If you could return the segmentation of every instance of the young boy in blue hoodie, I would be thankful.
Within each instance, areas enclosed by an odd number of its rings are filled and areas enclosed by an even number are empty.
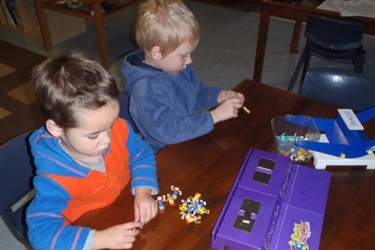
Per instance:
[[[191,54],[199,42],[199,26],[194,16],[188,8],[180,0],[151,0],[143,3],[140,7],[136,30],[136,39],[141,50],[131,53],[124,58],[121,68],[126,81],[126,90],[130,96],[130,114],[146,142],[157,152],[169,144],[174,144],[192,139],[208,133],[214,128],[214,124],[238,116],[238,110],[243,106],[244,97],[241,93],[208,86],[195,74],[190,64],[192,63]]]
[[[34,182],[36,194],[27,211],[28,236],[33,249],[98,249],[107,248],[116,249],[131,248],[140,227],[157,215],[157,202],[150,196],[158,192],[155,158],[152,149],[135,133],[127,122],[119,117],[119,92],[114,80],[98,63],[88,59],[82,53],[72,52],[68,54],[48,59],[33,70],[33,86],[41,109],[46,119],[45,125],[31,135],[30,140],[31,149],[37,170]],[[130,182],[134,197],[135,221],[117,225],[99,231],[87,227],[73,226],[73,222],[86,212],[107,206],[117,198],[121,191]]]

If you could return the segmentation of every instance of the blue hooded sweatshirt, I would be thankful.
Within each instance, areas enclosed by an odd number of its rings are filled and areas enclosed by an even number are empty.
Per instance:
[[[167,145],[183,142],[203,135],[208,133],[213,129],[214,125],[212,117],[208,110],[214,106],[218,105],[217,98],[221,90],[220,88],[207,86],[194,72],[190,65],[175,75],[167,73],[144,63],[144,53],[141,51],[136,51],[127,55],[122,62],[121,69],[126,81],[126,90],[130,96],[129,111],[137,127],[143,136],[145,141],[149,144],[154,151],[157,152]]]

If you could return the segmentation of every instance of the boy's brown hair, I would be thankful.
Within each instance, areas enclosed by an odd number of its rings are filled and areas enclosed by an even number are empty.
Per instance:
[[[63,129],[74,128],[78,126],[77,122],[80,109],[85,109],[94,110],[103,106],[112,101],[118,101],[119,91],[115,81],[103,67],[99,63],[88,58],[80,52],[74,51],[69,53],[54,57],[46,60],[34,68],[32,76],[33,87],[40,107],[46,119],[50,119]]]

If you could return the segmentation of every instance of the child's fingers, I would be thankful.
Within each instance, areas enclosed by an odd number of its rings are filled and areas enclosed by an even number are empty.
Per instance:
[[[133,230],[139,228],[140,228],[144,225],[140,222],[129,222],[124,224],[122,225],[124,225],[124,229],[129,230]]]
[[[135,209],[135,217],[134,221],[136,222],[140,222],[140,215],[141,217],[140,213],[139,209],[140,211],[139,207],[136,206]]]

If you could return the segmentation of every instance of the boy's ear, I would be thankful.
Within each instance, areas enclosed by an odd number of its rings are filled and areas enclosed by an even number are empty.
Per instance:
[[[56,138],[60,137],[63,133],[63,129],[56,124],[53,120],[49,119],[46,122],[46,128],[50,134]]]
[[[163,58],[160,47],[159,46],[155,46],[151,48],[150,54],[153,60],[159,60]]]

